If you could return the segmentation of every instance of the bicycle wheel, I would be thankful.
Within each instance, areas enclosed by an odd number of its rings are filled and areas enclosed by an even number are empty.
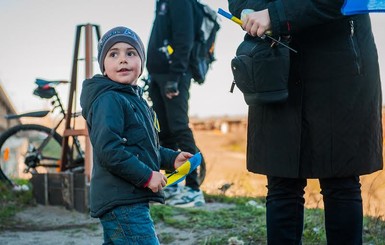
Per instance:
[[[12,127],[3,132],[0,136],[0,180],[6,181],[11,184],[13,179],[29,179],[32,173],[56,172],[61,158],[61,149],[62,137],[57,132],[51,133],[52,129],[41,125],[31,124],[25,124]],[[27,169],[27,173],[24,171]]]

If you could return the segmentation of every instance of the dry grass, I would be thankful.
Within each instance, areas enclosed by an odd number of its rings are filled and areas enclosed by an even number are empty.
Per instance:
[[[227,134],[223,134],[217,131],[195,131],[194,134],[199,147],[204,155],[207,163],[207,176],[201,188],[208,194],[221,194],[220,187],[225,184],[233,184],[225,193],[226,196],[240,196],[253,197],[266,195],[266,181],[265,176],[251,173],[246,170],[246,132],[235,132]],[[385,195],[385,171],[383,170],[372,174],[361,177],[362,191],[364,210],[365,215],[371,216],[385,220],[385,205],[382,205],[381,200]],[[323,203],[318,180],[309,180],[305,190],[306,208],[323,208]]]

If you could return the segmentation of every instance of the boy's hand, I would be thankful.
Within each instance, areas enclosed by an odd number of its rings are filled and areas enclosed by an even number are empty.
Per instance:
[[[158,192],[163,189],[167,182],[167,178],[161,173],[153,170],[151,179],[147,187],[153,191],[154,193]]]
[[[193,154],[186,152],[181,152],[176,158],[174,164],[174,168],[177,169],[179,167],[189,159],[193,156]]]

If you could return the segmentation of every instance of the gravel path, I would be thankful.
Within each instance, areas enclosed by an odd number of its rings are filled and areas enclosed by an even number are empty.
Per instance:
[[[0,244],[16,244],[20,245],[29,244],[50,245],[54,244],[59,245],[68,245],[72,244],[81,245],[85,245],[102,244],[102,230],[97,219],[91,219],[88,215],[74,211],[67,210],[63,207],[55,206],[47,206],[38,205],[38,206],[29,208],[17,214],[15,218],[15,225],[9,230],[0,232]]]
[[[9,228],[0,231],[0,245],[29,245],[33,244],[40,245],[94,245],[103,243],[103,232],[98,220],[89,217],[89,215],[69,210],[59,206],[48,206],[36,205],[38,206],[28,208],[17,214],[14,220],[14,224]],[[172,243],[168,243],[168,245],[196,245],[196,238],[208,235],[215,231],[205,230],[207,231],[181,230],[168,226],[163,223],[160,223],[155,225],[158,233],[163,233],[173,234],[176,241]],[[210,203],[202,207],[207,210],[215,210],[223,208],[228,208],[232,206],[227,204]]]

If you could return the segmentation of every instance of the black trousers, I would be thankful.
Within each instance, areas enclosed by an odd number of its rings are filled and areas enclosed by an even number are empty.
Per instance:
[[[354,177],[319,179],[324,204],[325,226],[327,242],[328,245],[357,245],[362,244],[363,218],[363,210],[359,176]],[[294,245],[302,244],[302,235],[304,223],[304,189],[307,184],[307,179],[293,179],[268,176],[268,190],[266,206],[267,240],[269,245],[293,244]]]
[[[197,153],[199,150],[196,145],[192,131],[189,126],[188,105],[190,96],[189,91],[191,83],[191,74],[185,74],[179,82],[178,87],[179,91],[179,95],[169,100],[165,95],[164,86],[167,81],[168,77],[167,75],[159,74],[151,74],[151,82],[149,88],[149,94],[153,108],[157,114],[160,126],[160,131],[159,136],[161,146],[176,150],[180,150],[192,153],[193,154]],[[186,177],[186,185],[196,190],[199,189],[199,183],[196,169]]]

